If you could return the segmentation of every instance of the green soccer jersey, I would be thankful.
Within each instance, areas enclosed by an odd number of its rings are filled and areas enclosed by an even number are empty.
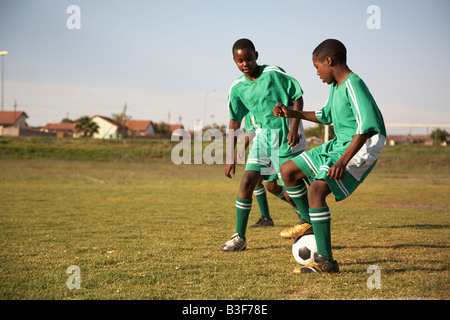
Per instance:
[[[277,66],[263,65],[260,68],[260,75],[255,81],[251,81],[244,75],[238,78],[231,86],[228,98],[228,104],[230,119],[240,122],[250,112],[253,116],[255,122],[260,129],[269,131],[274,130],[278,130],[279,144],[279,156],[286,156],[306,149],[306,142],[304,136],[302,123],[300,121],[299,128],[300,142],[292,148],[288,145],[287,138],[290,127],[290,119],[274,117],[273,110],[277,103],[282,103],[288,107],[292,108],[294,101],[299,99],[304,94],[297,80],[286,74],[284,70]]]
[[[351,72],[339,86],[335,83],[331,85],[329,97],[327,103],[323,106],[321,110],[315,112],[317,119],[326,125],[333,124],[336,137],[331,141],[327,147],[327,153],[335,162],[339,159],[348,147],[355,134],[373,133],[366,143],[348,164],[347,169],[358,181],[362,182],[373,166],[381,152],[385,142],[386,132],[383,117],[378,107],[369,90],[360,77]]]
[[[248,132],[255,132],[259,126],[253,121],[255,121],[253,115],[250,113],[248,113],[245,117],[244,122],[245,120],[245,131]]]

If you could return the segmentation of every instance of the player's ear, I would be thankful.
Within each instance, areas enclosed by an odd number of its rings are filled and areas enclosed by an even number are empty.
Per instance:
[[[339,64],[335,59],[331,57],[327,57],[325,61],[326,61],[327,65],[330,67],[334,67]]]
[[[257,60],[259,55],[259,54],[256,50],[255,52],[255,60]]]

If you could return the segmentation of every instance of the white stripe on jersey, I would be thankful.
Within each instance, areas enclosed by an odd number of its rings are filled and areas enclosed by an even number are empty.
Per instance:
[[[349,91],[350,96],[357,111],[357,116],[355,117],[358,124],[358,128],[357,129],[356,134],[362,134],[362,119],[358,103],[353,87],[349,78],[347,81],[346,79],[346,86]]]
[[[289,75],[278,67],[277,66],[273,66],[269,65],[268,67],[267,65],[263,71],[263,73],[270,71],[274,71],[282,74],[297,81],[296,79]]]

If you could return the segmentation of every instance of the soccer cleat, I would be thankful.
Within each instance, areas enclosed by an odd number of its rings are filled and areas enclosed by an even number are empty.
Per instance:
[[[269,226],[274,226],[273,220],[270,218],[264,217],[260,217],[258,221],[254,224],[249,227],[256,228],[254,227],[259,227],[264,226],[262,227]]]
[[[325,256],[315,253],[314,256],[314,262],[310,264],[303,266],[295,268],[293,272],[296,273],[339,273],[339,266],[337,261],[332,262]]]
[[[305,222],[303,222],[292,227],[284,230],[280,232],[280,236],[283,238],[287,239],[296,238],[303,235],[308,234],[313,234],[312,224]]]
[[[238,233],[236,233],[223,245],[222,245],[220,249],[223,251],[234,251],[245,250],[246,248],[246,240],[240,237]]]

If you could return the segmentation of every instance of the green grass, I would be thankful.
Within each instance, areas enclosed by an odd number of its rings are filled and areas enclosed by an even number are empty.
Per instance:
[[[49,137],[41,138],[31,137],[27,138],[21,137],[0,137],[0,159],[45,159],[107,161],[117,161],[138,162],[145,161],[156,158],[170,157],[172,148],[177,142],[173,142],[169,140],[145,139],[127,139],[105,140],[82,138],[77,139],[67,138],[53,138]]]
[[[450,286],[449,260],[450,236],[450,154],[447,148],[415,147],[386,147],[378,165],[367,179],[351,197],[340,203],[329,200],[332,217],[332,239],[334,256],[340,263],[341,273],[332,275],[298,275],[291,273],[296,264],[291,254],[292,241],[279,238],[279,231],[297,222],[294,212],[286,204],[272,196],[267,197],[276,227],[252,229],[247,231],[248,249],[243,252],[220,252],[219,247],[234,233],[235,217],[234,201],[244,166],[238,166],[236,177],[230,180],[223,176],[224,165],[173,165],[170,160],[170,145],[163,141],[131,141],[122,142],[67,140],[28,140],[14,139],[0,145],[0,299],[328,299],[448,299]],[[68,290],[66,268],[72,265],[80,266],[81,273],[81,289]],[[369,290],[366,285],[370,264],[381,267],[381,289]],[[6,145],[10,148],[32,144],[37,152],[31,157],[4,151]],[[87,160],[75,152],[68,161],[60,149],[73,149],[92,150]],[[256,201],[248,222],[255,222],[259,215]],[[153,144],[157,157],[146,151]],[[129,151],[137,157],[136,161],[124,155]],[[52,142],[56,147],[45,150]]]

